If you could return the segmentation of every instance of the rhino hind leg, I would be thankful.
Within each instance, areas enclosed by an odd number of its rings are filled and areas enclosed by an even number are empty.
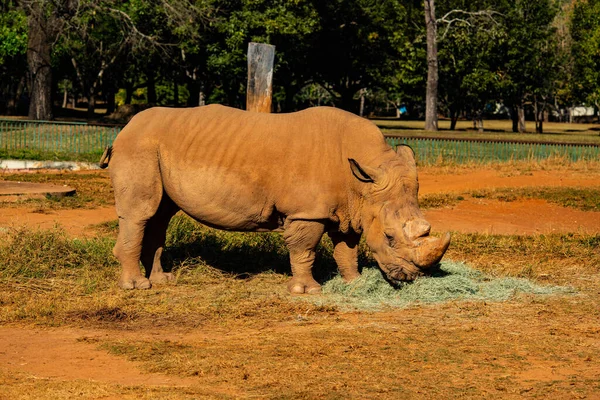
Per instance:
[[[333,256],[336,262],[339,271],[344,281],[348,283],[359,277],[360,275],[358,268],[358,250],[360,239],[360,235],[355,233],[347,234],[339,232],[328,232],[334,246]]]
[[[163,190],[158,163],[151,158],[151,153],[141,149],[133,156],[122,151],[113,151],[113,156],[111,162],[111,178],[115,194],[115,203],[119,221],[119,232],[113,252],[121,264],[122,270],[118,285],[124,289],[149,289],[152,285],[149,279],[141,274],[140,260],[147,223],[155,216],[161,203]]]
[[[307,293],[310,294],[317,294],[321,292],[321,286],[315,280],[312,274],[312,268],[315,258],[316,252],[316,248],[325,230],[324,224],[319,222],[311,221],[288,221],[284,229],[284,238],[290,253],[290,258],[292,277],[287,286],[290,293],[297,294]]]
[[[122,266],[121,276],[119,280],[119,286],[124,289],[147,289],[151,288],[151,284],[150,280],[141,274],[139,263],[141,250],[141,246],[145,228],[145,220],[128,217],[119,216],[119,232],[115,246],[113,250],[114,255],[118,259]]]
[[[169,272],[164,272],[161,262],[161,257],[165,243],[168,225],[172,217],[179,211],[179,207],[164,193],[162,199],[156,214],[148,220],[145,227],[140,258],[145,270],[145,274],[151,283],[162,283],[173,279],[173,275]]]

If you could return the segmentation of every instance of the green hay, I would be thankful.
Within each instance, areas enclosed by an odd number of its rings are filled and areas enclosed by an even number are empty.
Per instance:
[[[505,277],[496,278],[473,269],[462,263],[446,261],[441,264],[440,269],[431,276],[418,278],[413,283],[405,283],[395,288],[386,281],[379,269],[371,268],[365,268],[360,277],[351,283],[346,285],[339,275],[327,282],[323,287],[323,297],[314,300],[322,304],[334,304],[343,309],[375,310],[388,307],[403,308],[411,305],[439,303],[457,300],[471,300],[497,302],[509,300],[520,294],[547,295],[556,294],[573,293],[574,289],[566,287],[552,286],[542,286],[523,278]]]

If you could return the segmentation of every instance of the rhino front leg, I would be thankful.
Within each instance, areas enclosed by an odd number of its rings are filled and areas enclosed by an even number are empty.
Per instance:
[[[316,294],[321,292],[321,287],[314,279],[312,272],[312,267],[315,259],[316,251],[316,247],[320,240],[325,230],[324,224],[313,221],[292,221],[286,224],[284,232],[284,238],[290,253],[290,260],[291,264],[292,278],[288,283],[288,289],[291,293],[298,294],[303,293]]]
[[[328,232],[328,234],[332,240],[334,247],[333,256],[343,279],[347,284],[360,276],[358,269],[358,250],[360,238],[360,235],[355,233],[346,234],[339,232]]]

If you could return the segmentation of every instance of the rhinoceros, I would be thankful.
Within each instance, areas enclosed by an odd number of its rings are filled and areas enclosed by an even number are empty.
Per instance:
[[[333,255],[342,278],[348,283],[358,277],[358,244],[363,234],[380,268],[391,283],[414,280],[440,261],[451,241],[448,233],[439,238],[430,236],[430,225],[419,210],[417,170],[413,151],[408,146],[399,146],[396,151],[387,144],[380,130],[369,121],[336,108],[317,107],[286,114],[268,114],[244,111],[219,105],[185,109],[151,108],[136,115],[120,133],[101,162],[101,167],[109,167],[119,222],[119,233],[113,252],[123,266],[119,285],[125,289],[144,289],[170,278],[160,264],[169,220],[180,210],[203,224],[220,229],[239,231],[281,231],[289,250],[292,276],[287,286],[291,293],[320,293],[321,287],[311,273],[317,244],[326,231],[334,245]],[[140,260],[145,270],[145,276],[141,275]]]

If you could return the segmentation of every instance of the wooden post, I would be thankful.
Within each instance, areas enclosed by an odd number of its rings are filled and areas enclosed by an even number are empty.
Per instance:
[[[246,110],[251,111],[270,113],[272,101],[272,87],[273,67],[275,51],[275,46],[259,43],[254,43],[250,42],[248,49],[248,77]]]

